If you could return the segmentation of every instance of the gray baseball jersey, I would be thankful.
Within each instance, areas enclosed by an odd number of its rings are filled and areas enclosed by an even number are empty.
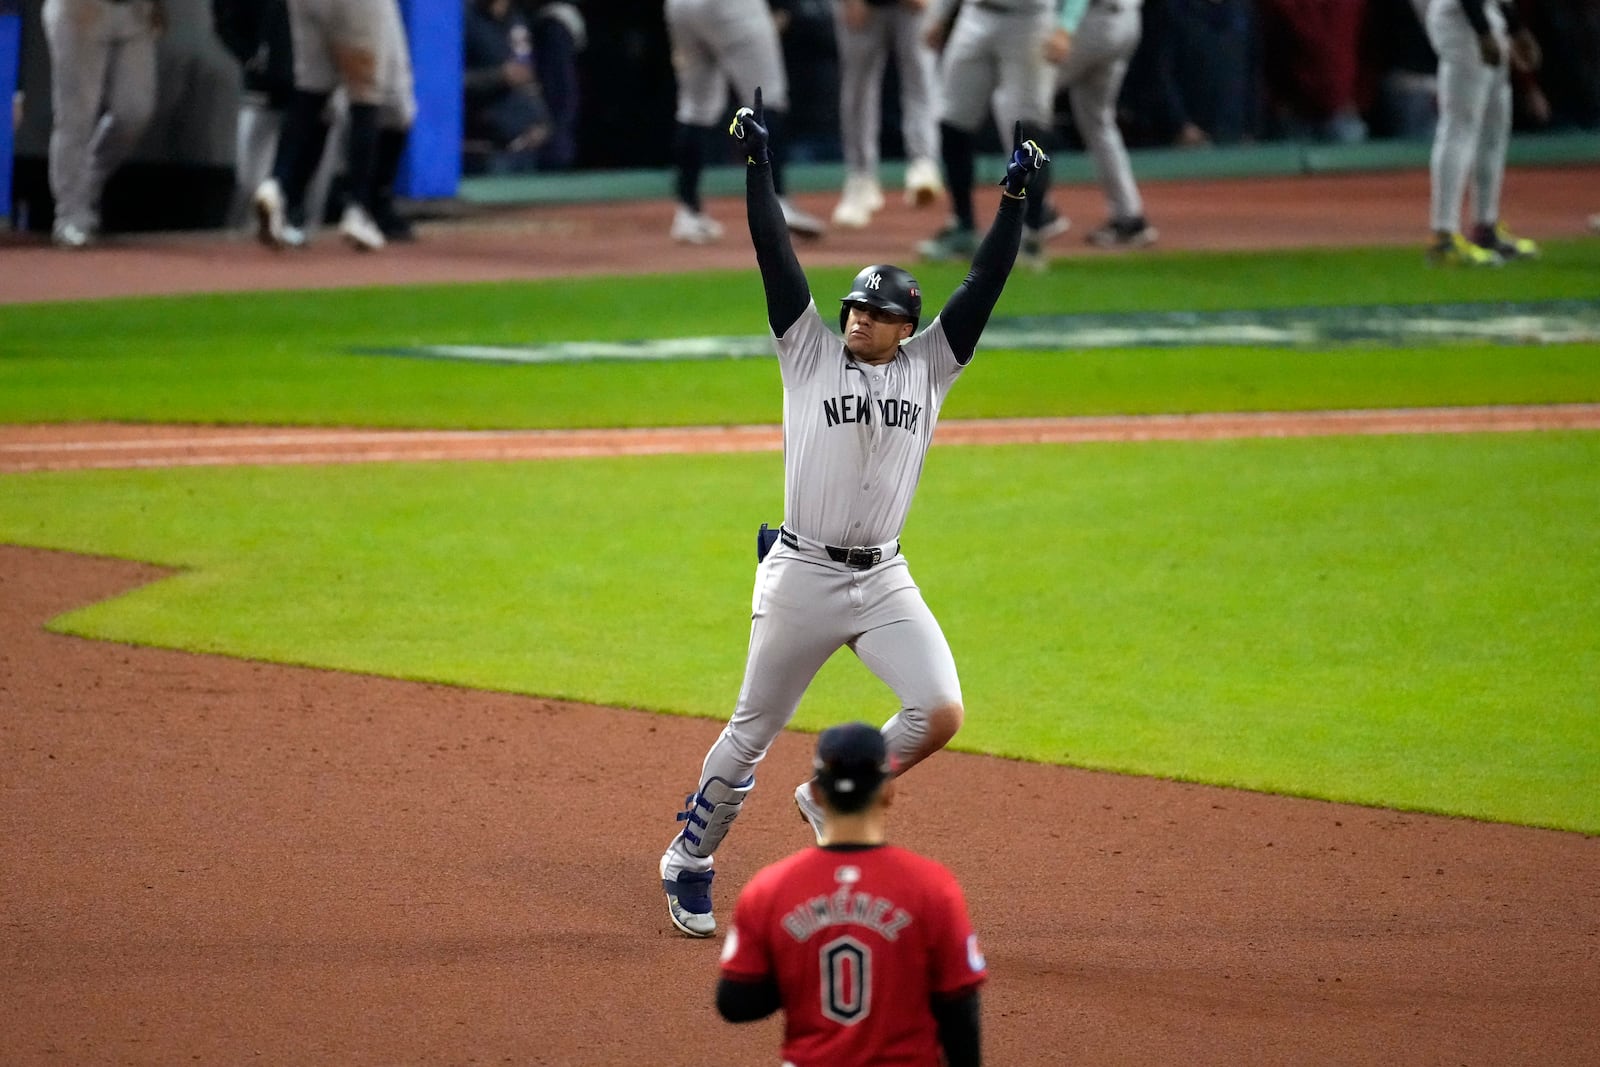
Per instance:
[[[838,336],[823,319],[813,303],[783,337],[775,339],[784,386],[785,525],[799,537],[837,546],[887,546],[888,556],[905,523],[944,398],[961,371],[938,320],[901,346],[899,356],[883,366],[864,365],[848,358]]]
[[[1462,6],[1462,0],[1431,0],[1426,7],[1425,28],[1438,58],[1439,117],[1430,161],[1431,183],[1430,213],[1431,227],[1436,232],[1459,232],[1463,199],[1471,175],[1473,199],[1471,213],[1473,222],[1497,222],[1512,120],[1511,85],[1506,57],[1507,41],[1506,23],[1498,1],[1486,0],[1482,8],[1490,30],[1501,43],[1502,61],[1494,67],[1483,62],[1476,33]]]
[[[766,0],[665,0],[665,16],[670,40],[677,93],[676,121],[689,126],[719,126],[728,120],[728,89],[731,82],[740,99],[751,99],[757,86],[761,87],[766,108],[781,112],[789,110],[787,77],[776,27]]]
[[[129,156],[155,110],[157,73],[154,5],[147,0],[117,3],[106,0],[44,0],[41,19],[51,59],[52,130],[49,148],[49,178],[56,205],[56,230],[70,224],[90,234],[99,228],[101,198],[108,178]]]
[[[1143,203],[1135,181],[1129,157],[1116,120],[1116,102],[1131,59],[1140,41],[1142,0],[1090,0],[1073,25],[1064,15],[1063,25],[1072,35],[1069,53],[1058,68],[1057,84],[1068,89],[1074,123],[1090,154],[1098,182],[1108,202],[1112,219],[1130,219],[1143,215]]]

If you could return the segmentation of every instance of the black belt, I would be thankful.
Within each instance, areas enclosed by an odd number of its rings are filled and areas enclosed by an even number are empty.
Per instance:
[[[883,561],[885,557],[880,547],[841,547],[829,545],[822,545],[830,558],[855,570],[869,569]],[[781,540],[788,547],[797,549],[800,547],[797,537],[784,527],[780,527],[779,534]],[[895,549],[889,553],[889,559],[898,553],[898,542]]]

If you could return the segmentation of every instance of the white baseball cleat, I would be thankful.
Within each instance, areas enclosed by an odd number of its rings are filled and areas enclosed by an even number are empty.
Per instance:
[[[93,242],[94,238],[89,230],[74,223],[67,222],[58,224],[53,228],[52,239],[54,244],[58,247],[71,250],[80,250],[88,248]]]
[[[925,157],[912,160],[907,167],[905,179],[905,197],[907,204],[920,208],[932,205],[944,193],[944,187],[939,166],[934,160]]]
[[[676,209],[670,232],[672,239],[678,242],[701,245],[713,243],[721,239],[724,232],[722,225],[709,216],[681,204]]]
[[[709,869],[699,872],[674,867],[673,852],[670,848],[660,861],[660,874],[667,901],[669,918],[675,927],[688,936],[699,938],[711,937],[716,930],[710,891],[715,871]]]
[[[257,221],[257,238],[263,245],[275,249],[289,247],[294,244],[288,231],[292,229],[287,223],[285,205],[281,188],[277,180],[269,177],[258,186],[253,195],[253,205]],[[296,229],[300,244],[304,244],[304,235]]]
[[[823,812],[812,796],[809,781],[800,784],[795,791],[795,804],[804,820],[810,824],[818,844],[822,844],[824,839],[823,820]]]
[[[836,226],[852,229],[865,228],[870,222],[873,214],[884,206],[884,198],[877,179],[869,174],[849,174],[846,180],[841,198],[832,215],[832,223]]]
[[[339,232],[346,242],[359,251],[375,251],[383,249],[387,242],[381,230],[366,209],[359,204],[351,203],[343,211],[339,226]]]

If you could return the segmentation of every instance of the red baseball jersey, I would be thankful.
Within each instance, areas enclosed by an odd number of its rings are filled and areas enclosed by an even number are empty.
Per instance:
[[[937,1067],[943,1060],[929,1000],[936,994],[958,994],[976,987],[986,979],[986,968],[959,884],[944,866],[904,849],[888,845],[871,847],[813,847],[759,871],[739,896],[722,952],[722,974],[730,980],[776,980],[785,1014],[784,1059],[795,1067],[840,1067],[846,1065]]]

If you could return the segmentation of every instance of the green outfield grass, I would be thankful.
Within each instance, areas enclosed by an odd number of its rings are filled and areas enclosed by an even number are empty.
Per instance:
[[[1022,758],[1600,833],[1600,551],[1600,435],[1554,433],[934,449],[906,538],[908,555],[958,654],[970,714],[957,746]],[[782,459],[775,454],[572,461],[62,473],[0,476],[0,540],[166,563],[176,577],[54,621],[52,628],[87,636],[715,717],[727,714],[743,664],[755,524],[780,518]],[[270,294],[0,308],[0,422],[103,419],[491,427],[775,422],[780,406],[774,366],[766,360],[542,366],[473,365],[348,354],[352,346],[759,333],[759,287],[744,274],[310,294]],[[988,352],[956,389],[946,417],[1600,400],[1600,345]],[[999,313],[1596,298],[1597,245],[1572,241],[1535,264],[1482,273],[1422,271],[1412,250],[1095,258],[1012,279]],[[846,654],[830,664],[800,710],[799,727],[887,713],[887,692]],[[844,286],[850,272],[814,272],[818,292]],[[925,272],[930,294],[955,284],[948,269]]]
[[[734,273],[304,293],[269,293],[0,307],[0,421],[112,420],[485,428],[726,424],[776,421],[778,411],[770,366],[758,360],[582,366],[490,366],[353,354],[353,350],[433,343],[505,344],[763,333],[761,288],[752,270]],[[1479,344],[1396,349],[1350,346],[1321,352],[1215,348],[1012,354],[985,351],[982,374],[970,374],[950,400],[949,417],[975,417],[1600,400],[1595,345],[1518,347]],[[1498,300],[1600,299],[1600,241],[1553,244],[1542,261],[1491,272],[1429,271],[1414,249],[1344,250],[1283,255],[1201,254],[1097,257],[1059,261],[1048,274],[1014,273],[995,316],[1190,309],[1445,303]],[[920,266],[931,313],[961,278],[956,266]],[[830,308],[849,284],[850,270],[812,270],[819,306]]]

